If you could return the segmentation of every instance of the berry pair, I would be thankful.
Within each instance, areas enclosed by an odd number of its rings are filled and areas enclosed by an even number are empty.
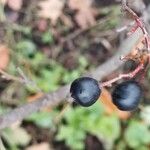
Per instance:
[[[126,81],[122,83],[117,85],[114,90],[112,94],[112,98],[113,102],[120,110],[129,111],[134,110],[138,105],[140,101],[142,95],[142,91],[140,85],[135,81]],[[73,82],[71,85],[70,92],[73,99],[82,106],[87,107],[88,107],[95,103],[99,97],[101,93],[101,90],[98,81],[92,78],[88,77],[82,77],[73,81]]]

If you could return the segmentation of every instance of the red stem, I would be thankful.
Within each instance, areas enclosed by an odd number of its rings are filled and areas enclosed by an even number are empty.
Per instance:
[[[111,86],[112,84],[113,83],[121,79],[126,78],[132,78],[140,71],[145,67],[143,66],[145,65],[141,64],[139,65],[138,65],[136,69],[133,71],[129,73],[123,74],[121,74],[117,77],[105,82],[102,82],[100,86],[103,87],[107,86]]]
[[[122,0],[122,5],[123,9],[127,11],[132,15],[134,19],[137,24],[137,25],[142,31],[144,35],[145,41],[146,46],[148,51],[150,52],[149,38],[148,33],[143,22],[140,18],[132,9],[127,6],[127,4],[126,0]]]

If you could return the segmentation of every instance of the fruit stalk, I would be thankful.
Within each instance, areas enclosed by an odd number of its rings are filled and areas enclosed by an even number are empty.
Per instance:
[[[102,87],[106,87],[106,86],[110,87],[112,84],[113,83],[121,79],[126,78],[132,78],[143,69],[144,69],[144,65],[143,64],[139,64],[141,65],[138,65],[136,69],[133,71],[129,73],[121,74],[119,76],[108,81],[102,82],[100,86]]]
[[[122,9],[126,11],[132,16],[136,23],[136,25],[133,29],[132,32],[136,32],[134,31],[137,30],[138,26],[142,31],[144,36],[146,47],[149,53],[150,51],[150,43],[149,39],[150,41],[149,35],[147,31],[144,23],[138,15],[129,7],[128,8],[127,1],[128,0],[122,0]]]

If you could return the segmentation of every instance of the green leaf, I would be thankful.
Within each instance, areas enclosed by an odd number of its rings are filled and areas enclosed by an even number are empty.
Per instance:
[[[0,115],[1,115],[5,113],[10,109],[4,106],[0,105]]]
[[[51,32],[48,31],[46,32],[42,35],[42,42],[46,44],[48,43],[52,43],[53,41],[53,37]]]
[[[34,68],[38,68],[39,70],[40,65],[48,58],[44,57],[46,56],[44,55],[40,52],[36,52],[34,55],[34,56],[31,61],[32,67]],[[42,67],[43,67],[43,66],[42,65]]]
[[[99,102],[96,102],[95,104],[88,108],[76,107],[78,108],[72,109],[71,107],[67,109],[64,115],[64,116],[66,120],[68,124],[69,122],[69,125],[71,125],[75,127],[79,127],[79,126],[84,128],[85,126],[87,127],[90,123],[92,127],[96,120],[99,120],[100,116],[103,114],[104,110],[102,106]]]
[[[73,133],[73,128],[72,128],[68,126],[62,125],[59,129],[58,133],[56,137],[57,140],[65,140],[71,137]]]
[[[13,30],[20,32],[22,32],[22,33],[27,35],[31,35],[31,28],[32,27],[28,26],[16,25],[18,24],[14,25],[13,26]]]
[[[149,150],[149,146],[146,146],[142,145],[137,148],[135,149],[138,150]]]
[[[60,81],[64,70],[61,66],[57,66],[57,67],[51,70],[45,69],[41,70],[41,78],[38,79],[37,82],[40,88],[44,90],[46,92],[52,91],[56,90],[59,86]]]
[[[25,56],[28,57],[34,54],[36,50],[36,47],[34,43],[29,40],[21,40],[23,41],[19,41],[16,46],[16,49],[20,51],[18,52],[22,53],[20,54]]]
[[[88,63],[87,59],[85,57],[81,56],[79,58],[79,66],[83,68],[87,67]]]
[[[72,82],[73,80],[79,77],[81,73],[80,74],[79,70],[74,70],[72,71],[66,71],[63,77],[63,82],[66,83]]]
[[[142,119],[146,124],[150,126],[150,106],[147,106],[145,107],[141,110],[140,115]]]
[[[105,137],[103,138],[106,139],[110,141],[113,141],[117,139],[120,135],[120,124],[118,118],[115,116],[101,116],[101,117],[93,127],[93,129],[91,129],[91,133],[92,133],[97,136],[101,138],[101,137]]]
[[[117,144],[116,149],[117,150],[126,150],[127,148],[125,142],[121,139],[120,138],[120,142]]]
[[[33,122],[38,126],[44,128],[51,128],[52,126],[52,119],[54,115],[54,112],[50,112],[40,111],[42,112],[35,113],[30,116],[27,118],[25,119],[28,121],[32,121]]]
[[[128,145],[132,148],[137,148],[141,146],[146,145],[150,143],[150,133],[147,127],[147,125],[146,127],[143,123],[135,121],[132,121],[129,125],[127,129],[126,130],[125,135],[125,139]]]
[[[86,136],[85,132],[81,130],[80,129],[76,130],[73,128],[69,126],[64,126],[66,125],[62,126],[59,128],[59,129],[58,133],[56,137],[57,140],[65,140],[66,144],[73,149],[78,150],[83,149],[84,147],[84,140]]]
[[[66,121],[67,124],[59,127],[58,133],[57,136],[57,140],[65,140],[66,144],[73,149],[77,150],[84,149],[84,141],[86,136],[87,128],[90,129],[95,127],[95,125],[96,121],[100,118],[104,111],[102,107],[99,102],[97,102],[92,106],[88,108],[78,107],[77,106],[74,110],[72,107],[68,107],[64,115],[64,117]],[[88,127],[89,126],[91,127]]]

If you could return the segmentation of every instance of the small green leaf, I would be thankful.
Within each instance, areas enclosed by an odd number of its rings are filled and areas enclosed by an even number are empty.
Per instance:
[[[93,125],[93,131],[91,128],[91,132],[95,135],[101,138],[102,137],[106,137],[103,139],[106,139],[110,141],[114,141],[115,140],[119,137],[120,133],[120,124],[118,118],[115,116],[101,116],[101,118],[99,119],[95,125],[95,128]]]
[[[42,36],[42,42],[46,44],[48,43],[52,43],[53,42],[53,38],[52,33],[48,31],[49,32],[45,32]]]
[[[125,142],[121,139],[119,143],[117,144],[116,149],[117,150],[126,150],[127,148]]]
[[[147,107],[144,107],[140,113],[140,115],[142,119],[146,124],[150,126],[150,106],[145,106]]]
[[[28,121],[32,121],[33,122],[38,126],[44,128],[51,128],[52,126],[52,119],[54,115],[54,111],[52,114],[52,112],[48,112],[43,111],[36,113],[35,113],[30,116],[27,118],[25,119]]]
[[[147,127],[147,126],[140,122],[134,121],[132,121],[129,125],[127,129],[126,130],[125,135],[125,139],[128,145],[132,148],[137,148],[143,145],[146,145],[150,143],[150,133]]]
[[[72,82],[73,80],[79,77],[81,73],[80,74],[79,70],[74,70],[72,71],[66,71],[63,77],[63,82],[66,83]]]
[[[59,129],[58,133],[56,137],[56,139],[60,141],[61,140],[65,140],[66,144],[70,147],[75,150],[80,150],[84,149],[84,140],[86,136],[86,135],[84,131],[80,129],[76,129],[76,130],[70,126],[66,126],[64,125],[65,126],[61,126]]]
[[[26,26],[15,24],[12,26],[13,30],[20,32],[22,32],[22,33],[27,35],[31,35],[31,27],[30,26]]]
[[[28,57],[34,54],[36,50],[36,47],[34,43],[29,40],[21,40],[23,41],[19,41],[16,46],[16,49],[20,51],[18,52],[22,53],[20,54],[25,56]]]
[[[88,63],[87,59],[85,57],[81,56],[79,58],[79,66],[81,66],[83,68],[87,67]]]
[[[88,128],[89,129],[96,127],[95,126],[96,121],[100,118],[104,111],[102,107],[99,102],[97,102],[92,106],[88,108],[77,107],[73,109],[72,107],[68,107],[64,115],[64,119],[65,119],[67,124],[60,126],[58,132],[57,136],[57,140],[65,140],[66,144],[73,149],[77,150],[84,149],[84,142],[86,135],[87,132],[89,132]]]
[[[57,140],[65,140],[71,137],[73,133],[73,128],[63,125],[62,125],[59,129],[58,133],[56,137]]]

